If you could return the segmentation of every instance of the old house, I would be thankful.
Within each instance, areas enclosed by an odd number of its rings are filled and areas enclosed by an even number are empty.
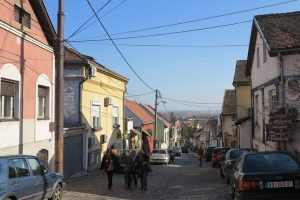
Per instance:
[[[169,134],[171,126],[171,124],[161,115],[157,111],[157,129],[156,133],[157,135],[155,139],[156,139],[158,143],[158,147],[161,148],[169,148]],[[150,115],[154,118],[155,116],[155,109],[149,105],[142,105]]]
[[[253,147],[259,151],[272,150],[286,150],[295,155],[299,155],[300,149],[299,143],[300,141],[298,112],[300,107],[299,95],[300,87],[300,56],[299,52],[300,48],[300,12],[262,15],[255,16],[253,20],[247,63],[246,75],[251,77],[251,90],[253,109],[253,130],[254,134],[253,143]]]
[[[0,50],[0,155],[17,154],[22,154],[37,155],[53,172],[55,160],[55,137],[53,128],[54,116],[55,72],[55,58],[53,45],[56,34],[44,4],[42,0],[30,0],[26,1],[16,0],[1,1],[0,8],[0,41],[1,45]]]
[[[129,142],[129,148],[133,148],[142,149],[148,154],[150,155],[152,153],[153,147],[154,137],[153,139],[154,127],[154,119],[140,104],[136,102],[131,100],[126,99],[124,100],[125,106],[125,118],[127,119],[131,119],[133,122],[133,127],[129,132],[128,138]]]
[[[235,117],[235,124],[238,140],[238,147],[241,148],[252,148],[252,131],[251,108],[251,80],[250,78],[246,76],[245,71],[246,73],[246,60],[238,60],[236,63],[235,75],[234,76],[233,85],[235,88],[236,105],[235,112],[236,110]]]
[[[238,140],[236,132],[234,125],[236,104],[235,90],[225,90],[224,98],[223,99],[222,108],[220,116],[220,126],[222,135],[223,145],[225,147],[230,148],[234,148],[238,147]]]
[[[124,94],[126,90],[126,86],[128,79],[121,75],[107,68],[99,63],[94,59],[70,48],[66,48],[66,54],[64,70],[65,84],[65,124],[66,128],[77,128],[83,125],[86,126],[87,134],[87,142],[84,138],[85,134],[79,131],[75,132],[72,130],[68,130],[70,140],[69,144],[75,148],[81,147],[81,143],[85,146],[87,146],[87,164],[89,170],[99,167],[103,155],[107,148],[112,146],[119,149],[123,149],[123,129],[124,123],[123,119],[124,113]],[[80,140],[84,142],[76,142],[73,140]]]

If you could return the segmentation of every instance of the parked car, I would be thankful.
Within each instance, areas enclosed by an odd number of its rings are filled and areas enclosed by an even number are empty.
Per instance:
[[[170,162],[174,162],[175,156],[175,154],[173,150],[172,149],[168,149],[168,153],[170,157]]]
[[[184,146],[181,147],[181,152],[183,153],[187,153],[188,155],[188,148]]]
[[[63,175],[56,173],[50,173],[42,163],[34,156],[16,155],[14,156],[0,156],[0,199],[3,200],[26,199],[50,199],[54,200],[61,199],[62,195],[62,190],[65,184],[63,180]]]
[[[167,149],[155,149],[152,151],[152,155],[150,157],[150,163],[158,163],[165,164],[167,165],[170,161],[170,157],[168,153]]]
[[[211,147],[207,147],[205,150],[204,155],[206,161],[208,161],[206,162],[211,161],[212,156],[211,158],[212,155],[211,155],[214,148],[217,148],[214,146],[209,146]]]
[[[212,167],[220,166],[220,164],[224,159],[225,155],[229,148],[221,147],[216,147],[218,148],[214,148],[212,154]]]
[[[231,193],[234,198],[239,200],[252,199],[286,199],[291,200],[296,199],[300,199],[300,166],[298,162],[287,153],[281,152],[252,152],[241,155],[234,167],[230,182]]]
[[[175,156],[181,156],[182,154],[181,148],[179,147],[173,147],[173,150],[175,154]]]
[[[250,151],[250,149],[229,149],[225,155],[225,157],[223,161],[221,162],[220,173],[222,177],[225,177],[227,183],[229,184],[230,178],[229,179],[230,174],[232,171],[232,169],[235,164],[237,160],[242,154]]]

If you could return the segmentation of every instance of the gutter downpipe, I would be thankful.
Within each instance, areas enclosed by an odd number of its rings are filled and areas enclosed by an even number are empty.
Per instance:
[[[88,132],[89,131],[84,131],[83,140],[83,141],[85,145],[84,153],[83,157],[85,158],[84,161],[83,166],[87,169],[83,169],[88,172],[89,171],[88,158]],[[82,89],[83,83],[89,79],[89,75],[86,75],[86,71],[84,67],[85,72],[84,73],[84,79],[79,82],[79,105],[78,103],[79,111],[79,121],[82,126],[82,114],[81,110],[82,94]],[[86,59],[85,59],[83,63],[88,65],[88,63]],[[85,124],[85,130],[87,128]]]

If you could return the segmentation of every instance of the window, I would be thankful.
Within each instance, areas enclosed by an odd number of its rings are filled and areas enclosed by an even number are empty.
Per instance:
[[[264,42],[263,47],[263,62],[266,63],[267,61],[267,48]]]
[[[114,128],[116,125],[119,125],[119,108],[117,106],[113,106],[112,109],[112,122]]]
[[[100,143],[102,144],[107,142],[107,136],[105,135],[100,135]]]
[[[41,119],[48,119],[49,117],[49,88],[47,87],[42,86],[38,86],[38,118]]]
[[[1,80],[0,102],[0,118],[12,119],[14,118],[15,102],[16,86],[16,82],[14,82],[6,80]]]
[[[22,25],[30,29],[31,27],[31,15],[22,8],[18,7],[20,6],[15,5],[14,8],[14,15],[15,21],[16,21]]]
[[[257,68],[261,67],[260,66],[260,54],[259,47],[257,47],[257,50],[256,54],[257,58],[256,56],[257,62]]]
[[[92,127],[93,129],[97,129],[101,128],[101,120],[100,118],[101,114],[100,116],[101,111],[101,107],[99,103],[95,102],[94,103],[93,101],[91,110],[92,122]]]
[[[32,172],[34,176],[37,175],[42,175],[42,172],[40,164],[38,160],[33,158],[29,158],[31,159],[28,159],[29,164],[31,168]]]
[[[255,95],[255,103],[254,101],[255,105],[255,109],[254,107],[255,111],[255,124],[258,125],[258,101],[259,95]]]
[[[18,178],[23,177],[30,176],[30,173],[27,165],[24,159],[16,158],[18,159],[13,159],[9,160],[9,178]]]
[[[269,96],[270,104],[271,108],[274,108],[277,104],[276,96],[276,92],[275,89],[269,91]]]

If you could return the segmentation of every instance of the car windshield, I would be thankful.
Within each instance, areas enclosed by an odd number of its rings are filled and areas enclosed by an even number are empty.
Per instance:
[[[243,170],[245,172],[274,172],[287,171],[291,171],[300,170],[300,166],[299,165],[292,157],[287,154],[279,153],[273,153],[271,154],[258,154],[248,155],[245,160]]]
[[[173,147],[173,150],[180,150],[180,148],[178,147]]]
[[[153,150],[153,153],[156,154],[166,154],[166,151],[164,150]]]
[[[246,150],[233,150],[235,151],[231,151],[230,154],[230,158],[231,160],[235,160],[238,159],[239,156],[248,151]]]

